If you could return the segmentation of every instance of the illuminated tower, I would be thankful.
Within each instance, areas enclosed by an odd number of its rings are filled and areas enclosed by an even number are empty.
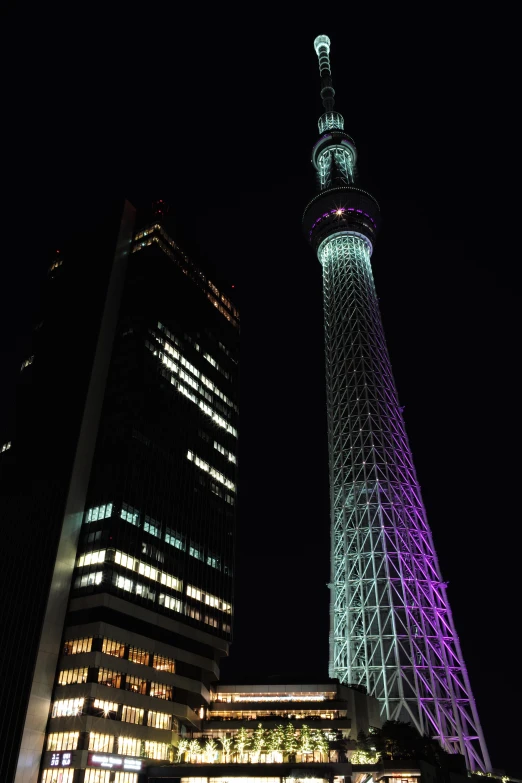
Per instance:
[[[489,759],[421,497],[397,395],[376,296],[370,260],[379,224],[379,206],[373,197],[355,184],[357,152],[353,140],[345,133],[343,116],[334,110],[334,98],[329,59],[330,40],[320,35],[314,45],[319,61],[324,112],[319,120],[320,137],[313,150],[312,161],[317,171],[319,193],[308,203],[303,218],[305,232],[323,268],[326,371],[331,507],[330,675],[345,683],[362,684],[381,701],[383,719],[410,720],[420,732],[435,736],[449,752],[463,752],[469,769],[490,770]]]

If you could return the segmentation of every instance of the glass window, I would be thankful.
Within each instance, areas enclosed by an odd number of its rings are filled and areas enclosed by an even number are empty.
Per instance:
[[[141,664],[148,665],[149,661],[149,653],[145,650],[133,647],[129,647],[129,652],[128,659],[133,662]]]
[[[147,758],[152,759],[165,760],[169,760],[169,747],[166,743],[162,743],[154,741],[145,741],[145,754]]]
[[[103,572],[101,571],[89,573],[77,578],[74,583],[74,588],[82,588],[88,586],[101,584],[103,577]]]
[[[94,708],[100,710],[103,714],[104,717],[108,717],[110,712],[117,713],[119,704],[114,702],[99,699],[95,699],[93,705]]]
[[[174,611],[182,613],[182,604],[180,600],[171,596],[164,594],[160,594],[159,599],[159,604],[164,606]]]
[[[84,783],[109,783],[110,779],[110,770],[106,770],[90,768],[85,769]]]
[[[172,672],[170,673],[175,673],[175,661],[176,660],[157,655],[154,655],[153,660],[153,667],[158,670]]]
[[[79,736],[79,731],[74,732],[66,732],[52,733],[48,735],[47,750],[55,751],[66,750],[74,750],[77,748]]]
[[[139,525],[139,510],[130,506],[125,503],[122,503],[122,508],[120,514],[121,518],[129,522],[134,525]]]
[[[135,738],[118,736],[118,748],[117,752],[122,755],[141,756],[141,740]]]
[[[78,568],[79,567],[100,563],[105,561],[106,554],[106,550],[97,550],[82,554],[78,559],[77,564]]]
[[[173,696],[173,690],[172,686],[159,683],[151,683],[150,695],[157,698],[168,700],[172,700]]]
[[[110,517],[112,515],[113,503],[109,503],[98,507],[94,507],[88,510],[86,520],[86,522],[90,522],[99,520]]]
[[[161,537],[161,526],[158,521],[153,519],[146,515],[143,527],[144,532],[147,532],[157,537]]]
[[[123,705],[122,712],[122,721],[141,725],[143,722],[144,714],[144,710],[133,707],[127,705]]]
[[[76,654],[86,652],[90,652],[92,647],[92,637],[88,638],[73,640],[69,640],[64,643],[63,655],[67,655]]]
[[[98,682],[108,687],[121,688],[121,674],[108,669],[100,668],[98,672]]]
[[[72,783],[74,774],[74,769],[70,768],[54,768],[50,769],[44,769],[42,773],[41,783]]]
[[[102,644],[102,652],[117,657],[123,658],[125,654],[125,646],[123,643],[113,640],[104,638]]]
[[[72,699],[67,699],[55,701],[52,710],[52,717],[76,716],[82,714],[84,702],[84,698],[74,698]]]
[[[172,728],[172,717],[170,714],[152,711],[148,711],[148,716],[147,725],[157,728],[171,730]]]
[[[87,680],[87,675],[88,671],[87,667],[83,667],[85,668],[63,670],[59,672],[58,680],[58,684],[63,685],[74,683],[85,683]]]
[[[123,772],[116,772],[115,774],[114,783],[137,783],[138,777],[137,773]]]
[[[125,690],[130,691],[136,692],[142,694],[146,694],[147,681],[138,677],[130,675],[127,675],[126,678]]]
[[[89,745],[87,749],[102,752],[107,752],[109,753],[113,751],[114,737],[113,735],[103,734],[92,732],[89,733]]]
[[[166,543],[171,545],[180,550],[184,551],[185,547],[182,536],[174,531],[166,527],[165,539]]]

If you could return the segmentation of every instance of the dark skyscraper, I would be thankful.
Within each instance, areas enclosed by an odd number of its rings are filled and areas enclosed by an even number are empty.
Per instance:
[[[128,203],[92,235],[64,248],[50,265],[43,311],[22,368],[15,427],[1,455],[3,512],[10,564],[4,574],[6,644],[2,650],[4,678],[2,704],[3,780],[73,783],[105,781],[102,754],[115,754],[115,783],[135,783],[144,759],[170,760],[176,732],[193,727],[209,697],[208,685],[219,677],[219,659],[227,654],[231,637],[236,490],[239,313],[221,289],[178,248],[169,217],[160,201],[150,219],[140,220]]]
[[[344,683],[363,684],[381,703],[383,719],[411,721],[419,731],[436,737],[448,751],[464,753],[468,768],[485,772],[491,767],[427,519],[399,404],[379,310],[370,261],[379,225],[379,206],[373,197],[357,185],[356,168],[357,154],[353,140],[344,130],[344,119],[335,109],[329,58],[330,42],[327,36],[319,36],[314,43],[319,62],[324,112],[319,120],[320,138],[312,152],[320,191],[305,209],[304,222],[305,232],[322,265],[323,277],[331,516],[330,675]]]

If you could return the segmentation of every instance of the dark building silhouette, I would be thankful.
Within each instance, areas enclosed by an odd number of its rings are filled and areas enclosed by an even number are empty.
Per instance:
[[[83,775],[93,752],[114,753],[126,758],[115,779],[123,783],[135,783],[143,758],[169,760],[176,732],[199,726],[201,708],[209,702],[209,685],[219,677],[219,659],[227,654],[231,637],[237,464],[239,314],[224,292],[177,247],[170,218],[159,201],[152,216],[138,217],[129,202],[118,206],[104,224],[57,253],[49,268],[42,313],[21,369],[16,421],[0,455],[1,515],[4,530],[2,671],[10,674],[2,683],[2,780],[78,783],[96,778],[96,766]]]

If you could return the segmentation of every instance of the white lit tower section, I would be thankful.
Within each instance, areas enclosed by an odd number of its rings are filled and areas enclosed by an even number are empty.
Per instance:
[[[324,112],[319,120],[319,137],[311,158],[317,173],[319,192],[306,207],[303,220],[305,232],[323,268],[326,375],[331,508],[331,577],[329,674],[346,684],[362,684],[381,701],[383,718],[411,721],[419,731],[436,737],[447,751],[464,753],[469,770],[489,771],[490,763],[425,513],[391,369],[370,262],[379,222],[379,208],[375,198],[355,185],[357,153],[353,140],[345,133],[343,116],[335,111],[329,59],[330,42],[328,36],[318,36],[314,45],[319,61]]]

